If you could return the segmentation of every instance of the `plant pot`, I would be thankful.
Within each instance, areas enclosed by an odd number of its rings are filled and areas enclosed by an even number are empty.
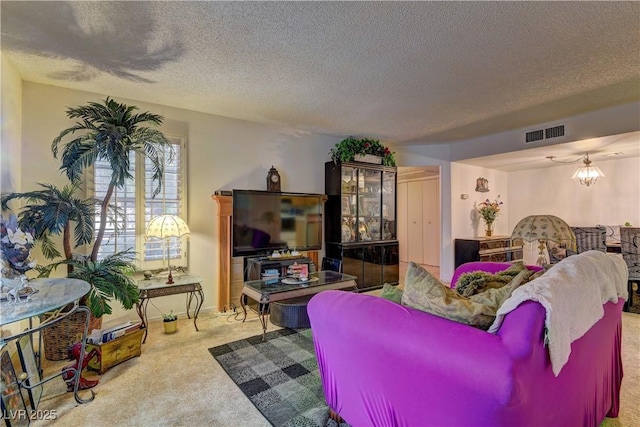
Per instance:
[[[354,157],[354,161],[367,163],[376,164],[382,164],[382,157],[370,154],[355,154]]]
[[[163,321],[165,333],[168,334],[172,334],[176,332],[177,330],[177,319],[173,320],[165,320]]]

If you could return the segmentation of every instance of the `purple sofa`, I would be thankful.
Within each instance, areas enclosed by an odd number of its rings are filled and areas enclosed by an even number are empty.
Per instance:
[[[538,302],[527,301],[507,315],[496,334],[428,314],[375,296],[338,291],[325,291],[313,297],[307,306],[327,405],[353,426],[598,426],[605,416],[617,417],[622,373],[621,348],[621,312],[625,300],[604,304],[605,315],[580,338],[572,343],[570,358],[557,377],[552,373],[548,350],[543,344],[545,311]],[[462,272],[480,270],[495,272],[508,268],[507,263],[468,263],[455,270],[452,284]]]

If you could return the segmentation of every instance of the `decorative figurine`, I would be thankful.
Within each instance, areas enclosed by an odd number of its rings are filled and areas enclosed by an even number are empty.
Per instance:
[[[82,370],[86,368],[91,360],[96,356],[100,361],[100,354],[96,348],[93,348],[89,353],[85,355],[81,364],[79,360],[81,349],[81,343],[79,342],[68,348],[68,356],[69,360],[76,360],[73,364],[67,366],[62,369],[63,372],[62,377],[67,385],[67,391],[69,392],[74,391],[75,382],[74,381],[75,372],[69,369],[78,370],[80,371],[79,379],[80,381],[78,389],[83,390],[91,388],[97,385],[99,381],[97,380],[89,380],[82,377]]]

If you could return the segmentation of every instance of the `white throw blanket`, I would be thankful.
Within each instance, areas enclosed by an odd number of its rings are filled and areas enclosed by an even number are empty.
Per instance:
[[[626,263],[620,255],[608,254],[598,251],[590,251],[565,258],[540,277],[516,289],[498,310],[496,318],[488,331],[494,333],[499,329],[505,315],[516,308],[524,301],[531,300],[539,302],[546,310],[545,324],[553,373],[557,376],[569,357],[571,350],[571,343],[582,336],[599,320],[604,316],[604,304],[608,301],[617,302],[619,297],[626,300],[628,296],[627,288],[628,270]]]

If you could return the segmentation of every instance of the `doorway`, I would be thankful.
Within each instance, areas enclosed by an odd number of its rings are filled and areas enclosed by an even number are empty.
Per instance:
[[[411,261],[422,266],[437,277],[439,276],[441,253],[441,232],[440,171],[439,166],[422,166],[418,167],[398,167],[398,186],[397,197],[399,255],[400,263],[400,283],[404,284],[404,277],[409,262]]]

